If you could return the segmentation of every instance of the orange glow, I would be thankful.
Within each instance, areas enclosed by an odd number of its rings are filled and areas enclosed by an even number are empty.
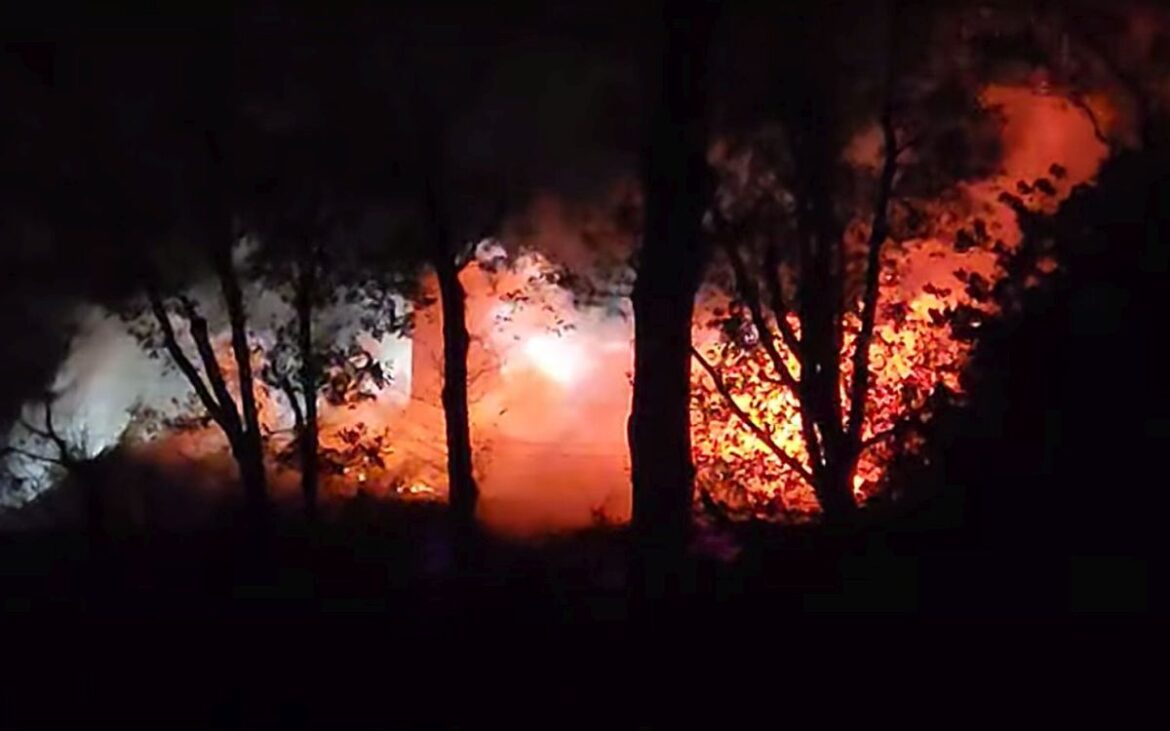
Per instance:
[[[470,266],[460,275],[467,292],[467,319],[472,338],[469,387],[476,476],[481,488],[480,517],[494,528],[526,533],[626,521],[630,512],[629,464],[626,425],[631,395],[632,329],[627,301],[616,305],[623,315],[577,307],[571,292],[558,285],[547,258],[527,253],[504,267]],[[972,344],[954,336],[945,314],[966,304],[993,315],[990,304],[972,298],[969,283],[989,288],[1004,275],[999,256],[989,245],[958,250],[954,238],[978,216],[986,223],[988,238],[1011,250],[1021,237],[1013,212],[997,200],[1002,191],[1016,192],[1016,182],[1047,176],[1053,162],[1067,170],[1050,199],[1024,195],[1026,205],[1049,208],[1076,184],[1091,179],[1106,154],[1083,111],[1054,94],[1042,95],[1019,87],[989,87],[985,99],[1004,108],[1007,154],[1002,175],[959,189],[961,203],[934,208],[936,237],[888,244],[883,253],[879,309],[869,363],[873,376],[862,432],[863,440],[884,432],[915,411],[929,419],[928,399],[938,387],[961,393],[960,377]],[[322,475],[323,500],[363,493],[428,500],[446,496],[444,429],[441,403],[442,343],[438,305],[417,311],[409,359],[390,368],[409,371],[411,398],[404,405],[380,398],[341,408],[321,405],[321,450],[346,466],[344,471]],[[812,491],[725,408],[704,371],[693,370],[693,442],[698,484],[729,504],[759,514],[800,521],[819,512]],[[695,345],[720,368],[738,403],[793,457],[806,461],[797,400],[777,380],[761,348],[729,348],[707,323],[726,299],[705,294],[698,303],[694,333]],[[895,439],[874,443],[861,456],[851,481],[861,502],[882,491]],[[538,201],[536,240],[581,236],[581,223],[544,197]],[[150,445],[151,453],[223,454],[222,438],[212,428],[167,440],[179,450]],[[260,393],[260,406],[272,450],[287,447],[291,434],[269,394]],[[298,487],[295,470],[273,470],[273,490],[292,496]],[[841,364],[846,381],[857,318],[847,316]],[[913,434],[900,435],[899,449],[916,449]],[[546,248],[582,252],[585,247],[561,243]],[[792,372],[800,370],[794,356],[784,353]]]
[[[1002,107],[1006,121],[1003,136],[1006,153],[1001,176],[964,187],[965,205],[935,212],[944,236],[887,244],[883,253],[879,305],[870,353],[870,387],[861,434],[863,442],[888,431],[909,419],[930,419],[929,396],[939,388],[961,396],[961,375],[974,343],[954,336],[947,314],[966,306],[988,318],[997,314],[991,299],[982,297],[1006,274],[994,246],[955,247],[953,236],[982,219],[990,241],[998,240],[1009,253],[1019,246],[1021,236],[1013,211],[997,198],[1004,191],[1019,195],[1029,208],[1051,212],[1076,184],[1092,179],[1108,151],[1096,138],[1087,115],[1062,98],[1021,87],[989,87],[984,94],[985,103]],[[696,367],[692,419],[698,485],[732,507],[763,516],[802,520],[820,511],[810,485],[781,461],[727,408],[707,373]],[[696,344],[708,360],[717,364],[736,401],[776,444],[808,469],[808,455],[802,434],[798,399],[780,381],[762,347],[738,348],[699,328],[695,333]],[[876,441],[861,453],[853,475],[854,496],[862,503],[883,489],[886,468],[897,447],[913,452],[920,446],[910,429],[893,438]],[[841,360],[841,397],[843,412],[848,411],[854,340],[860,324],[856,313],[846,315]],[[799,378],[799,365],[777,332],[773,334],[791,372]],[[1055,193],[1043,195],[1029,191],[1038,178],[1050,180]],[[1042,259],[1036,267],[1043,274],[1055,269],[1054,259]],[[703,307],[708,314],[724,303],[712,300]],[[1051,174],[1053,163],[1064,169],[1060,177]],[[1029,192],[1020,192],[1017,182],[1026,182]],[[799,321],[793,316],[789,322],[798,333]]]

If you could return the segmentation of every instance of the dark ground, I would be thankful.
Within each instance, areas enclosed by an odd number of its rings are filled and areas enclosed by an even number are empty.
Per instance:
[[[368,503],[339,516],[308,539],[302,525],[281,524],[264,555],[246,531],[227,529],[114,541],[96,551],[77,533],[27,536],[0,544],[7,681],[1,721],[13,727],[37,726],[384,727],[484,724],[497,717],[521,724],[665,726],[667,717],[694,724],[691,703],[741,697],[731,708],[762,702],[787,684],[791,675],[817,689],[820,672],[847,686],[851,699],[875,684],[910,682],[954,693],[952,665],[994,668],[995,693],[1037,681],[1024,668],[1070,656],[1078,661],[1157,640],[1161,603],[1159,563],[1138,552],[1078,555],[1068,544],[1039,549],[1003,532],[995,536],[949,523],[958,508],[929,506],[845,536],[814,528],[742,527],[736,533],[742,551],[733,562],[693,554],[682,568],[682,590],[671,599],[648,603],[625,587],[627,538],[621,529],[602,530],[531,544],[480,537],[465,572],[456,571],[439,506]],[[908,677],[892,670],[908,660],[916,667]]]

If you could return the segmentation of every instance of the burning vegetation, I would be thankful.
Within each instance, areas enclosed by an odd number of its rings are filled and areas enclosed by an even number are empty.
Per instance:
[[[372,173],[352,181],[343,156],[327,164],[306,152],[303,162],[327,182],[301,187],[259,176],[243,213],[226,212],[226,195],[197,210],[209,217],[206,268],[144,244],[132,294],[82,330],[74,349],[86,353],[120,321],[120,355],[67,362],[52,390],[58,399],[31,403],[12,431],[8,456],[31,494],[119,441],[143,460],[236,470],[259,511],[269,494],[300,495],[307,505],[331,501],[359,494],[439,500],[458,490],[465,507],[496,526],[529,531],[629,520],[635,315],[629,284],[649,270],[648,227],[679,213],[650,199],[651,179],[638,185],[627,169],[607,180],[601,205],[542,189],[509,209],[449,168],[443,100],[410,97],[426,127],[417,150],[393,150],[422,189],[408,196]],[[835,74],[811,70],[769,124],[699,137],[709,165],[711,199],[702,201],[695,269],[698,294],[691,324],[689,424],[698,500],[732,514],[787,521],[842,517],[887,492],[890,462],[921,450],[923,428],[942,406],[964,398],[964,371],[982,326],[1009,302],[1013,288],[1034,286],[1059,267],[1046,242],[1024,242],[1021,217],[1051,214],[1076,186],[1091,182],[1114,146],[1134,144],[1142,114],[1130,97],[1094,77],[1108,73],[1100,60],[1080,61],[1066,31],[1030,39],[1062,62],[986,70],[969,59],[940,59],[945,38],[988,33],[979,23],[1013,28],[990,36],[1008,46],[1019,30],[985,12],[977,23],[950,21],[904,78],[893,59],[875,88],[838,90]],[[285,135],[267,117],[252,133],[270,141],[255,167],[278,166],[286,147],[321,145],[318,128]],[[148,357],[170,364],[157,383],[108,385],[77,377],[86,370],[122,368],[137,379]],[[464,197],[493,210],[464,227],[449,223]],[[345,201],[400,195],[364,218]],[[204,175],[212,188],[225,174],[215,153]],[[376,242],[360,233],[373,217],[381,228]],[[400,111],[397,100],[376,111],[388,120]],[[102,442],[81,450],[65,443],[84,437]],[[106,399],[100,414],[77,404]],[[508,229],[519,220],[531,229],[521,236]]]
[[[844,458],[849,488],[860,505],[883,491],[887,466],[896,454],[914,454],[922,445],[920,430],[943,402],[954,402],[963,396],[963,371],[982,323],[998,315],[1009,275],[1032,287],[1057,266],[1051,254],[1032,252],[1022,272],[1017,213],[1050,211],[1079,184],[1090,181],[1109,150],[1095,135],[1093,119],[1069,101],[1032,87],[990,87],[982,93],[983,102],[1000,114],[1005,150],[1002,169],[990,177],[961,184],[928,202],[891,199],[892,237],[870,261],[878,266],[870,336],[864,336],[868,354],[856,352],[867,308],[858,285],[852,288],[842,315],[838,375],[834,380],[838,413],[859,419],[855,446]],[[793,272],[780,261],[773,233],[762,265],[746,262],[738,240],[725,247],[723,263],[733,296],[712,299],[696,332],[693,420],[698,487],[736,512],[800,521],[823,511],[814,486],[819,478],[810,459],[808,443],[824,444],[823,431],[807,432],[803,419],[810,394],[802,377],[802,320],[792,303]],[[868,363],[869,378],[859,387],[854,375],[858,363]],[[868,233],[865,222],[858,222],[845,235],[863,239]],[[873,238],[853,249],[873,252]],[[774,176],[767,168],[752,174]],[[864,405],[852,407],[859,395]]]

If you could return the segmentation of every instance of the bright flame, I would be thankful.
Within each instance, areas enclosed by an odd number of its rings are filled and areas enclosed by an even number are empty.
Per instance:
[[[571,291],[558,285],[549,260],[529,253],[507,267],[469,266],[459,275],[467,291],[467,326],[473,337],[468,370],[475,466],[482,491],[480,514],[491,525],[530,530],[583,526],[602,516],[618,523],[629,516],[629,470],[626,420],[629,412],[632,331],[628,299],[617,305],[623,317],[576,307]],[[941,313],[971,300],[965,293],[974,274],[987,287],[1002,274],[995,256],[980,247],[960,253],[948,233],[935,238],[891,244],[885,250],[879,312],[871,352],[872,386],[864,418],[863,439],[886,432],[905,413],[920,408],[940,384],[956,392],[971,344],[956,338]],[[414,333],[386,352],[395,385],[409,391],[342,408],[321,408],[321,448],[340,469],[322,478],[323,496],[346,496],[358,492],[436,498],[446,493],[442,388],[442,338],[437,305],[418,310]],[[1016,192],[1016,180],[1046,177],[1054,162],[1067,172],[1051,183],[1062,198],[1073,185],[1091,179],[1106,152],[1081,112],[1054,93],[1042,96],[1016,87],[989,88],[987,102],[1003,106],[1007,120],[1005,175],[961,190],[982,212],[992,238],[1014,248],[1020,236],[1014,214],[996,200],[1001,191]],[[813,493],[723,406],[699,367],[694,368],[694,456],[699,484],[755,508],[771,503],[791,517],[817,512]],[[807,466],[797,400],[777,383],[770,363],[758,347],[724,353],[718,334],[699,321],[694,330],[696,346],[721,367],[738,404],[762,424],[776,443]],[[183,469],[198,459],[206,482],[226,482],[233,470],[223,437],[212,425],[182,433],[170,432],[139,449],[142,456]],[[861,499],[881,490],[892,451],[883,441],[864,452],[851,481]],[[261,418],[273,450],[288,444],[291,420],[282,398],[259,392]],[[590,251],[568,241],[581,227],[553,211],[538,225],[540,250]],[[951,233],[971,222],[941,205],[929,215]],[[273,488],[297,495],[295,468],[274,471]],[[847,318],[841,369],[848,380],[856,319]],[[234,360],[221,332],[219,354],[234,394]],[[81,382],[75,401],[83,404],[105,389],[105,382]],[[126,410],[121,406],[78,416],[73,427]],[[121,421],[108,429],[90,430],[108,444],[125,428]],[[785,352],[791,371],[798,374],[796,359]],[[715,305],[703,301],[700,316]],[[435,292],[433,279],[422,284]]]
[[[567,338],[556,334],[546,334],[531,337],[525,344],[523,350],[526,357],[546,376],[563,385],[569,385],[578,379],[585,369],[587,356],[578,346]]]
[[[861,431],[863,449],[851,480],[855,496],[861,503],[882,490],[888,465],[898,449],[913,452],[921,446],[921,438],[902,426],[910,419],[925,421],[932,415],[931,395],[941,389],[961,395],[960,376],[972,350],[972,340],[956,335],[955,324],[968,331],[978,330],[980,318],[997,315],[991,289],[1006,275],[1003,257],[1016,249],[1022,236],[1013,210],[998,198],[1002,192],[1017,194],[1030,209],[1051,212],[1076,184],[1092,179],[1108,151],[1095,137],[1088,117],[1066,100],[1018,87],[988,87],[985,100],[1004,109],[1005,174],[961,188],[971,206],[936,211],[937,237],[889,244],[883,252],[879,305],[869,359],[870,383]],[[792,467],[783,463],[728,405],[703,369],[694,368],[692,430],[698,484],[731,505],[757,514],[797,519],[820,511],[811,487]],[[807,470],[810,462],[802,434],[799,400],[780,380],[763,348],[730,343],[709,330],[697,329],[694,338],[701,352],[718,367],[738,406],[767,434],[771,441]],[[848,411],[853,347],[860,324],[857,315],[846,315],[840,363],[842,412]],[[784,347],[781,334],[775,330],[772,337],[794,377],[799,378],[799,362]],[[725,302],[707,302],[702,309],[712,312]],[[1038,271],[1051,271],[1054,263],[1041,260]],[[971,231],[983,231],[978,244],[971,244]],[[799,320],[790,316],[789,323],[799,336]],[[956,320],[958,311],[974,316],[963,322]],[[963,247],[957,245],[961,230],[967,238]]]

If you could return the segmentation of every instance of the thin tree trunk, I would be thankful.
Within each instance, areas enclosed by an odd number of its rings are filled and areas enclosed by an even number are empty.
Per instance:
[[[242,433],[236,450],[249,508],[255,518],[263,520],[268,512],[268,498],[262,436],[260,430],[250,349],[247,332],[247,319],[239,282],[231,262],[230,238],[226,251],[220,245],[215,253],[215,266],[227,308],[231,332],[231,346],[237,366],[242,427]]]
[[[260,430],[243,294],[232,260],[236,239],[233,222],[234,210],[233,134],[238,110],[238,91],[235,76],[235,55],[237,48],[233,20],[229,14],[214,25],[208,36],[205,83],[194,90],[205,103],[204,134],[207,151],[206,187],[203,192],[206,209],[202,212],[208,224],[209,259],[219,283],[229,319],[232,352],[236,363],[238,377],[240,434],[233,447],[240,469],[248,510],[257,528],[262,531],[269,509],[262,434]],[[224,399],[222,409],[235,411],[235,405]]]
[[[707,3],[666,3],[663,55],[656,69],[662,73],[655,90],[659,95],[648,132],[643,181],[645,201],[645,225],[636,281],[632,295],[635,322],[633,396],[628,428],[632,473],[634,531],[643,549],[675,555],[689,534],[694,482],[690,429],[691,331],[695,294],[709,251],[701,220],[710,200],[711,181],[706,159],[707,140],[705,82],[706,58],[714,12]],[[662,579],[647,573],[643,578],[656,583]]]
[[[813,487],[827,522],[847,522],[856,510],[851,487],[851,454],[845,429],[841,399],[841,375],[842,321],[844,298],[842,232],[833,210],[832,172],[836,164],[835,145],[831,134],[833,113],[831,96],[826,90],[828,81],[807,77],[792,84],[791,97],[795,100],[786,117],[796,167],[798,208],[797,225],[800,233],[799,264],[799,313],[801,328],[801,366],[799,396],[803,434],[815,479]]]
[[[444,352],[444,380],[442,390],[442,401],[446,425],[447,459],[450,505],[458,525],[467,526],[473,524],[478,496],[478,489],[473,473],[467,386],[468,374],[467,360],[470,340],[466,324],[465,291],[458,277],[458,272],[451,258],[443,255],[434,262],[440,290]]]

